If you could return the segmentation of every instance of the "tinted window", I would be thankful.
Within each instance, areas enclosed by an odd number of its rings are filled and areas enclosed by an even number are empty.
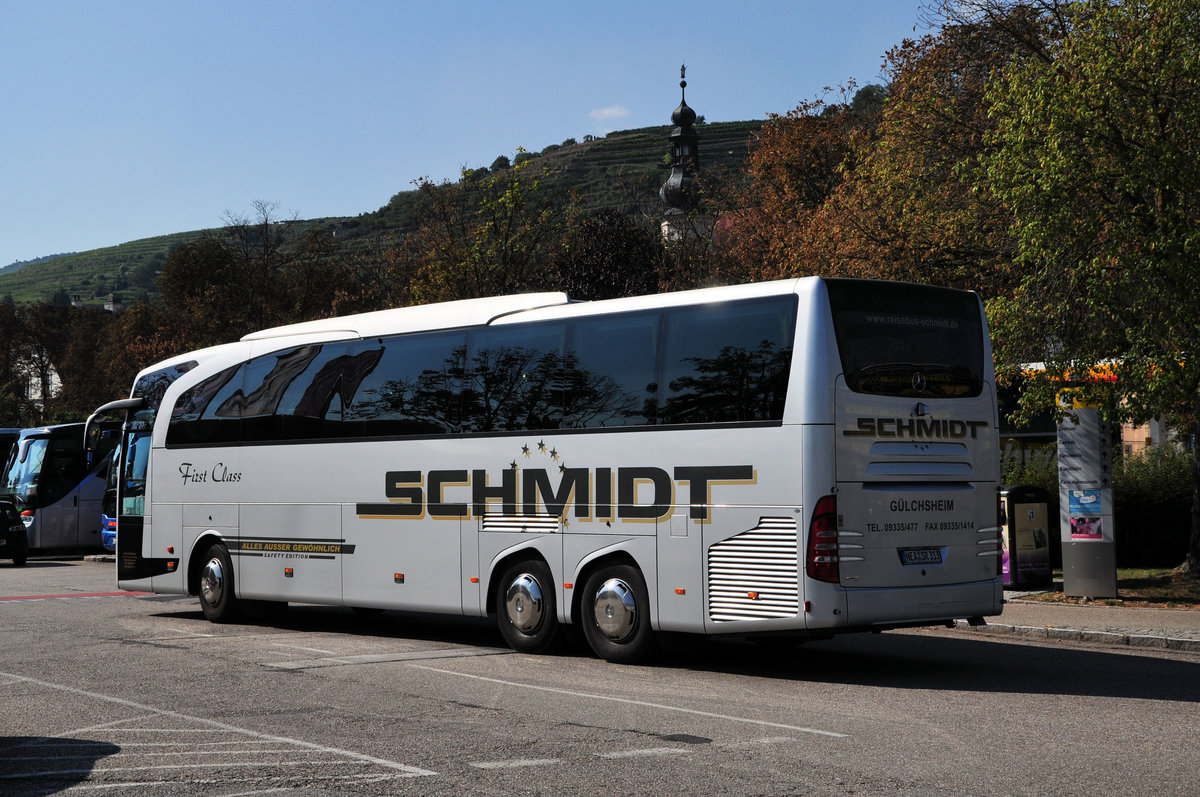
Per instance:
[[[72,491],[88,473],[86,456],[82,434],[73,434],[62,432],[56,432],[50,436],[48,446],[42,468],[37,501],[41,506],[48,506],[60,500]]]
[[[915,397],[964,397],[978,395],[982,389],[984,370],[984,338],[978,299],[974,293],[935,287],[869,281],[827,280],[836,338],[846,383],[855,392],[883,395]]]
[[[274,411],[279,417],[278,439],[291,440],[334,438],[342,436],[342,424],[345,407],[351,403],[360,384],[379,362],[380,350],[366,351],[352,351],[352,347],[345,343],[323,344],[299,374],[286,385]]]
[[[241,440],[272,440],[283,439],[283,418],[280,412],[280,405],[285,394],[321,354],[322,346],[308,345],[286,351],[256,358],[243,366],[241,385],[221,401],[216,412],[217,416],[223,418],[242,418]]]
[[[220,404],[219,400],[241,384],[239,368],[234,366],[205,379],[182,394],[174,406],[168,428],[167,444],[197,444],[213,442],[231,442],[239,439],[238,419],[218,417],[215,411]]]
[[[479,432],[556,429],[562,425],[560,369],[565,333],[565,322],[543,324],[473,329],[470,336],[467,379],[463,392],[464,411],[469,431]]]
[[[796,315],[795,296],[675,308],[561,321],[409,334],[361,341],[305,345],[266,355],[213,375],[184,392],[173,410],[166,442],[173,445],[411,436],[679,424],[773,421],[782,419]]]
[[[160,407],[163,395],[168,387],[181,376],[189,371],[198,364],[194,361],[184,363],[147,374],[137,381],[132,392],[133,397],[141,397],[145,399],[145,404],[141,411],[148,411],[155,412]]]
[[[654,424],[657,392],[656,375],[658,344],[661,312],[655,311],[580,319],[572,322],[562,377],[563,389],[563,426],[569,428],[586,428]]]
[[[343,435],[351,437],[371,437],[455,433],[462,429],[460,392],[463,380],[466,351],[466,334],[462,332],[438,332],[417,334],[365,341],[349,347],[343,379]]]
[[[660,424],[766,421],[782,419],[795,327],[796,301],[794,296],[778,298],[667,309],[662,362]]]

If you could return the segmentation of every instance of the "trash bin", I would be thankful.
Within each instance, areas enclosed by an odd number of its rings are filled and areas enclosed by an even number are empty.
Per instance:
[[[1050,586],[1053,582],[1051,563],[1048,511],[1049,499],[1046,491],[1032,485],[1003,486],[1001,493],[1005,514],[1002,569],[1005,585],[1012,587]]]

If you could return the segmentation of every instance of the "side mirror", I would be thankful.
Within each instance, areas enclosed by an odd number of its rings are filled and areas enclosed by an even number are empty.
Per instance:
[[[94,422],[98,417],[106,414],[140,409],[144,406],[145,400],[142,396],[110,402],[99,408],[90,415],[85,424],[84,435],[84,443],[87,451],[94,452],[98,448],[100,436],[100,430],[92,427]]]

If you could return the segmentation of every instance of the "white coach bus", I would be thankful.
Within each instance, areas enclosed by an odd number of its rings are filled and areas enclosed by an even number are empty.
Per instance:
[[[127,411],[120,466],[117,571],[122,589],[198,595],[205,616],[218,623],[236,618],[247,602],[296,602],[496,617],[503,638],[517,651],[542,652],[568,624],[577,626],[597,654],[611,661],[636,662],[651,649],[656,632],[807,637],[971,620],[1002,611],[998,520],[998,431],[991,349],[981,302],[975,293],[909,284],[810,278],[593,302],[572,302],[562,293],[536,293],[404,308],[274,328],[156,364],[139,373],[129,398],[101,407],[95,415]]]

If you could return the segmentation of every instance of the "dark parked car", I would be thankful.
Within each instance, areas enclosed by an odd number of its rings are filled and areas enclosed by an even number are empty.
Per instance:
[[[23,567],[26,563],[28,550],[28,540],[25,526],[15,505],[9,501],[0,501],[0,559],[8,558],[13,560],[14,565]]]

